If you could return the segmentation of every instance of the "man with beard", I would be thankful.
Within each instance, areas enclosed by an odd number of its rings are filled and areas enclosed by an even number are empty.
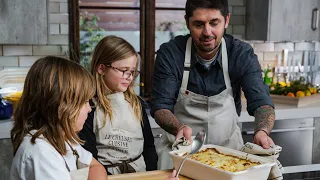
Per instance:
[[[269,88],[263,83],[260,65],[250,45],[237,39],[230,35],[225,34],[225,30],[228,26],[230,18],[227,0],[187,0],[185,9],[186,9],[185,21],[191,35],[179,36],[167,43],[163,44],[157,52],[153,77],[153,87],[151,105],[151,114],[159,125],[167,132],[158,151],[159,157],[159,169],[172,168],[172,162],[168,154],[174,141],[184,137],[190,141],[192,136],[201,130],[205,130],[207,134],[206,143],[219,145],[235,149],[241,148],[243,144],[240,129],[237,124],[241,109],[241,88],[247,100],[247,110],[249,114],[255,117],[255,127],[254,142],[267,150],[273,142],[269,135],[273,127],[275,116],[273,104],[269,95]]]

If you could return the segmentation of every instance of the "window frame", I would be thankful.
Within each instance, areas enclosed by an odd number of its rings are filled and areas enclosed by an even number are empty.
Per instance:
[[[173,10],[171,11],[180,10],[184,10],[184,8],[164,7],[155,7],[156,0],[140,0],[140,7],[110,7],[95,5],[97,6],[84,5],[86,6],[80,6],[78,0],[74,1],[69,1],[69,25],[70,59],[79,63],[80,61],[80,42],[79,19],[79,8],[102,9],[111,9],[140,10],[140,54],[141,58],[140,67],[140,96],[141,96],[148,100],[151,98],[152,86],[152,77],[154,65],[155,57],[155,14],[156,10]]]

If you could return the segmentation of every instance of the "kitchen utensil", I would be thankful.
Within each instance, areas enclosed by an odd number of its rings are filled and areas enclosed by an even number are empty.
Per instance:
[[[176,177],[178,177],[182,167],[184,163],[188,156],[193,154],[197,152],[202,146],[205,140],[206,134],[204,130],[201,130],[201,131],[197,133],[197,134],[193,140],[191,145],[191,149],[190,153],[186,155],[186,156],[181,163],[179,167],[177,172]]]

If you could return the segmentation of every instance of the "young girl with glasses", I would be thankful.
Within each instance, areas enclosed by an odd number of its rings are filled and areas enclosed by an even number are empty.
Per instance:
[[[57,57],[49,56],[40,59],[34,63],[27,74],[22,95],[19,101],[14,114],[14,125],[11,131],[11,136],[14,152],[14,156],[10,174],[10,180],[41,180],[48,179],[52,180],[91,179],[98,180],[103,179],[107,179],[107,174],[103,166],[93,157],[91,153],[85,150],[79,143],[82,143],[77,134],[83,127],[85,121],[91,109],[89,104],[89,100],[95,94],[96,86],[90,73],[78,64],[69,60]]]
[[[134,93],[134,82],[139,73],[138,69],[138,55],[134,48],[124,39],[114,36],[107,36],[100,41],[95,48],[92,58],[91,67],[91,72],[94,77],[97,88],[96,94],[92,100],[93,111],[90,113],[80,134],[81,139],[85,141],[84,148],[90,151],[106,169],[110,174],[117,174],[155,170],[157,169],[157,155],[155,149],[153,136],[145,109],[146,103]]]

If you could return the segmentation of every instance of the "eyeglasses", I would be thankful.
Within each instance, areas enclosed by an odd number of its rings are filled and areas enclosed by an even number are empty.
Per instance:
[[[111,68],[120,72],[122,72],[122,78],[127,79],[131,77],[132,74],[133,78],[135,78],[141,73],[137,70],[130,70],[132,71],[128,70],[122,70],[118,68],[114,67],[111,65],[105,65],[110,68]]]

